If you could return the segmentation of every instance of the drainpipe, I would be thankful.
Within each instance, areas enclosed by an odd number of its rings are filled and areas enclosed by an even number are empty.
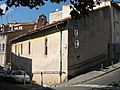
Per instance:
[[[114,52],[113,50],[114,38],[114,32],[115,34],[114,29],[114,18],[113,11],[114,13],[113,8],[111,4],[112,4],[110,1],[110,39],[109,44],[110,42],[109,50],[110,54],[109,52],[110,56],[109,54],[110,58],[110,60],[113,59],[113,53],[114,55],[113,51]]]
[[[62,30],[60,30],[60,83],[62,83]]]
[[[112,36],[111,40],[112,39],[111,43],[112,47],[112,52],[111,50],[112,54],[111,52],[112,56],[111,58],[114,59],[116,59],[115,51],[116,45],[115,39],[116,31],[116,22],[115,13],[114,6],[113,8],[111,4],[110,6],[111,10],[111,38]],[[112,2],[111,3],[112,5]]]

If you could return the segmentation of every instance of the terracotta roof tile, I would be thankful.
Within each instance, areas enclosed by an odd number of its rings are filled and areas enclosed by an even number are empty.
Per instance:
[[[30,25],[28,24],[32,25],[30,24],[36,24],[36,22],[14,22],[16,23],[12,22],[7,24],[13,24],[14,25],[18,24],[23,25]]]

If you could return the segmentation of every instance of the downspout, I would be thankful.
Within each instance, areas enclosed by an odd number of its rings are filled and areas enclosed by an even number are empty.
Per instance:
[[[111,49],[112,54],[111,52],[112,56],[112,57],[110,58],[115,59],[116,55],[115,57],[115,47],[116,49],[115,44],[116,44],[115,39],[116,26],[115,13],[114,7],[112,5],[112,1],[110,6],[111,10],[111,41],[112,39],[111,43],[112,49],[111,47],[112,51]]]
[[[108,45],[109,43],[108,47],[109,51],[108,49],[109,58],[112,59],[113,58],[113,54],[112,51],[113,53],[113,49],[114,37],[114,31],[113,33],[114,29],[114,24],[113,26],[114,19],[113,21],[114,17],[113,19],[113,12],[112,3],[111,1],[109,6],[110,8],[110,39]]]
[[[114,24],[114,42],[113,51],[114,49],[113,54],[113,59],[116,59],[115,50],[116,46],[115,37],[115,31],[116,27],[115,23],[116,25],[115,21],[116,23],[115,18],[115,12],[113,7],[113,18],[114,22],[113,20]]]
[[[11,62],[12,58],[12,45],[10,41],[10,62],[9,60],[10,65],[10,69],[11,71],[11,66],[12,60]]]
[[[62,83],[62,28],[60,31],[60,83]]]
[[[8,42],[9,44],[8,39],[8,34],[6,34],[6,38],[5,47],[5,67],[6,67],[8,59],[7,56],[8,58],[8,51],[7,53],[8,46]]]

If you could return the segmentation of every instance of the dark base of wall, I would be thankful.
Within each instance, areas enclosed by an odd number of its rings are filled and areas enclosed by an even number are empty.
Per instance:
[[[90,62],[85,64],[86,65],[82,65],[74,69],[70,69],[69,71],[68,80],[73,78],[77,76],[91,71],[96,70],[101,70],[103,67],[103,69],[109,66],[111,66],[111,65],[116,63],[119,62],[119,59],[112,59],[108,58],[107,54],[104,58],[94,60]],[[72,73],[71,74],[71,72],[72,72]],[[74,72],[74,73],[73,74],[73,72]]]

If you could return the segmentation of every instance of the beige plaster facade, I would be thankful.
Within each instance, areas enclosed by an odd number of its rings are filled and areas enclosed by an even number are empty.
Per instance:
[[[67,70],[69,68],[65,67],[69,64],[67,64],[68,44],[68,30],[66,30],[62,31],[62,39],[61,36],[61,31],[57,30],[57,28],[54,29],[56,29],[54,33],[50,31],[47,31],[53,33],[51,34],[44,33],[46,34],[43,36],[41,36],[41,33],[39,37],[28,40],[27,40],[20,42],[16,43],[18,44],[13,44],[12,46],[12,50],[15,55],[20,57],[29,58],[27,59],[32,59],[32,73],[34,74],[33,76],[33,80],[38,81],[38,83],[41,83],[41,79],[40,72],[51,73],[49,74],[44,74],[44,79],[46,80],[43,80],[46,84],[60,83],[60,78],[57,78],[61,76],[59,75],[61,66],[60,65],[60,59],[62,58],[62,72],[64,72],[64,74],[62,76],[62,81],[65,80],[66,80]],[[47,38],[47,54],[45,54],[45,41]],[[28,74],[29,72],[30,67],[27,68]],[[22,46],[24,48],[21,48],[21,44]],[[22,51],[24,53],[21,53],[21,49]],[[24,61],[22,62],[24,66]],[[29,47],[29,42],[30,44],[30,48]],[[29,48],[30,50],[30,54],[29,52]],[[59,49],[62,48],[62,50]],[[59,56],[61,56],[62,53],[62,57]],[[15,50],[16,49],[18,50]],[[18,52],[15,52],[16,51]]]
[[[9,23],[5,25],[3,25],[3,26],[0,30],[1,30],[0,35],[0,65],[4,67],[9,63],[10,63],[10,58],[11,56],[10,57],[11,53],[11,45],[10,40],[11,40],[16,37],[18,37],[18,36],[23,34],[29,31],[34,29],[35,23],[36,22],[30,22],[22,23],[12,22],[14,23]]]

